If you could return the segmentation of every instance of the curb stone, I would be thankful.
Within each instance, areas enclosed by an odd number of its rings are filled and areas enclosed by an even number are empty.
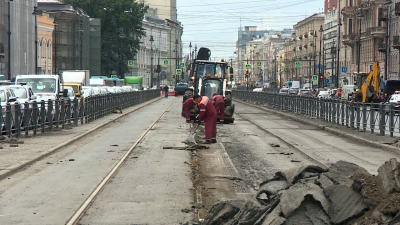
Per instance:
[[[345,137],[353,140],[356,141],[382,149],[395,154],[400,155],[400,149],[395,147],[368,140],[364,138],[359,137],[355,135],[348,134],[334,128],[329,127],[313,122],[302,120],[302,119],[290,114],[287,112],[282,112],[278,110],[273,110],[269,108],[256,105],[239,100],[235,99],[235,101],[245,104],[250,105],[256,108],[269,112],[274,113],[279,115],[304,124],[306,125],[310,125],[318,128],[319,129],[324,130],[330,132],[339,136]]]
[[[36,162],[41,160],[50,155],[51,155],[59,150],[64,147],[88,135],[109,124],[123,117],[144,107],[165,98],[162,96],[148,101],[135,106],[129,111],[127,111],[112,119],[104,121],[104,122],[96,126],[89,130],[87,130],[49,149],[44,152],[40,155],[35,158],[23,161],[18,164],[11,166],[0,171],[0,180],[2,180],[11,175],[12,175],[23,168]]]

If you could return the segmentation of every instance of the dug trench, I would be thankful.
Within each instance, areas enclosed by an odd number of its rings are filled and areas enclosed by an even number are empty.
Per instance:
[[[277,171],[273,177],[259,183],[257,188],[251,187],[243,181],[226,152],[223,145],[219,144],[197,146],[206,146],[200,148],[191,146],[191,159],[192,177],[195,194],[194,204],[191,210],[198,215],[199,223],[204,225],[235,224],[250,225],[254,224],[265,225],[315,224],[320,225],[352,224],[361,225],[386,224],[391,225],[400,224],[400,164],[394,157],[379,167],[377,175],[373,175],[363,168],[353,163],[343,161],[339,161],[327,167],[312,164],[306,165],[302,164],[283,171]],[[204,128],[197,133],[197,143],[201,142],[204,132]]]

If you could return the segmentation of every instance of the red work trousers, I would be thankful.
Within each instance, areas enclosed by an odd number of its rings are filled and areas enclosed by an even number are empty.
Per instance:
[[[208,140],[216,140],[216,130],[217,114],[215,114],[204,118],[205,126],[205,139]]]
[[[218,105],[217,103],[215,107],[217,114],[217,116],[218,114],[220,118],[220,122],[221,124],[224,120],[224,114],[225,108],[224,103],[218,103]]]
[[[191,113],[189,108],[184,108],[186,120],[190,120],[190,117]]]

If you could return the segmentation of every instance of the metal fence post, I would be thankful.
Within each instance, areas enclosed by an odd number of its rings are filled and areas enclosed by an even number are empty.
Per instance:
[[[360,102],[357,102],[356,110],[357,118],[356,117],[357,124],[357,128],[359,131],[360,127],[361,119],[360,110],[361,112],[360,107]]]
[[[16,138],[20,138],[21,136],[21,122],[20,118],[21,114],[21,107],[20,103],[17,102],[15,105],[16,108],[15,113],[14,124],[15,124],[14,126],[16,130]]]
[[[350,107],[350,128],[354,128],[354,117],[355,113],[354,108],[354,104],[355,103],[351,102]]]
[[[12,131],[11,133],[12,125],[12,118],[11,107],[10,103],[7,103],[6,106],[6,115],[5,122],[6,130],[8,137],[11,137]]]
[[[45,102],[43,99],[40,104],[40,112],[41,128],[41,132],[44,133],[45,131],[45,127],[46,113]]]
[[[385,118],[386,116],[383,106],[382,102],[381,104],[379,104],[380,121],[380,135],[385,135]]]
[[[73,114],[74,122],[75,126],[78,126],[79,119],[78,114],[78,99],[76,98],[74,98],[73,103]]]
[[[53,118],[54,113],[53,108],[54,101],[50,100],[48,100],[47,105],[47,116],[49,124],[49,132],[52,132],[53,130],[53,120],[54,116]]]
[[[25,136],[28,136],[29,135],[30,121],[30,115],[31,117],[30,112],[29,105],[31,105],[27,102],[25,102],[24,105],[24,117],[23,115],[24,126]],[[36,104],[35,102],[34,104]]]
[[[395,105],[391,104],[389,106],[389,127],[390,137],[393,137],[394,131],[394,118],[395,114],[394,112],[395,108],[394,110],[394,106]],[[386,113],[387,115],[387,112]]]
[[[367,126],[367,108],[365,103],[362,103],[362,116],[363,120],[362,118],[363,122],[363,132],[366,132]]]
[[[374,133],[375,125],[375,114],[374,105],[372,102],[370,105],[370,126],[372,135]]]

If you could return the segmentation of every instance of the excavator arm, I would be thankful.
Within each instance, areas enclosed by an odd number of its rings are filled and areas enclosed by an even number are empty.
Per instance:
[[[364,81],[361,87],[362,95],[362,102],[365,102],[375,94],[375,97],[377,97],[379,92],[379,75],[380,71],[379,70],[379,66],[378,62],[374,62],[372,68],[372,70]],[[371,88],[371,84],[373,84],[373,89]]]

